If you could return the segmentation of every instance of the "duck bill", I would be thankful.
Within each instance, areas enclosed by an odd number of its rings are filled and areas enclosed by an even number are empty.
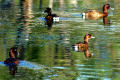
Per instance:
[[[91,36],[91,38],[96,38],[93,36]]]
[[[114,8],[110,7],[111,10],[114,10]]]

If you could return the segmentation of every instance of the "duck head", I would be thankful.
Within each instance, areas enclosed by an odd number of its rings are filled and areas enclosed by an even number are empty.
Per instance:
[[[103,13],[107,13],[107,9],[109,9],[113,10],[115,9],[111,7],[110,4],[109,5],[108,3],[104,5],[103,8]]]
[[[48,13],[48,15],[51,15],[52,11],[51,8],[47,7],[45,11],[44,12],[44,13]]]
[[[87,42],[88,44],[88,40],[92,38],[96,38],[90,35],[92,34],[86,34],[84,38],[84,42]]]
[[[105,4],[103,7],[103,11],[105,9],[109,9],[110,8],[110,4]]]
[[[11,58],[15,58],[15,55],[19,54],[17,52],[17,48],[12,47],[9,52],[10,59]]]

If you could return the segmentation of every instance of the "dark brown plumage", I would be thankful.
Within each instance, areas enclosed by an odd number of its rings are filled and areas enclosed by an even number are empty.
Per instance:
[[[12,63],[17,64],[15,65],[19,64],[19,60],[17,59],[15,55],[17,54],[17,49],[15,48],[11,48],[9,52],[9,57],[11,58],[7,58],[4,62],[5,64]]]
[[[17,54],[17,49],[15,48],[11,48],[9,52],[9,57],[11,58],[7,58],[4,62],[4,65],[5,63],[8,67],[9,66],[10,73],[11,75],[15,75],[15,73],[17,70],[17,65],[19,64],[19,60],[17,59],[15,55]]]
[[[53,17],[59,17],[55,14],[52,14],[52,12],[51,8],[47,7],[45,11],[43,12],[48,14],[47,15],[45,18],[47,20],[53,20]]]

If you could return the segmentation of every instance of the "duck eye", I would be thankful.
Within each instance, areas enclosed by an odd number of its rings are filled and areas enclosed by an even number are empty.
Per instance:
[[[109,6],[111,5],[107,4],[108,7],[111,7]]]

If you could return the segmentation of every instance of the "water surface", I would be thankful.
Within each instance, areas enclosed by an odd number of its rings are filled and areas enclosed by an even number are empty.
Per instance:
[[[59,3],[58,1],[54,1],[53,4],[49,5],[49,0],[35,0],[37,1],[28,0],[28,2],[24,2],[17,0],[12,0],[11,2],[8,0],[0,0],[1,2],[0,7],[1,11],[0,18],[0,76],[1,80],[6,80],[10,79],[11,80],[15,79],[20,80],[27,80],[25,79],[34,80],[91,80],[118,80],[120,73],[119,63],[120,51],[119,47],[120,47],[119,41],[120,37],[120,27],[119,29],[120,21],[119,17],[120,11],[120,6],[118,1],[112,0],[108,1],[104,0],[99,1],[97,0],[87,0],[81,1],[79,0],[75,1],[67,0],[63,0],[63,3]],[[109,14],[106,19],[110,21],[110,25],[103,22],[103,18],[96,20],[82,19],[81,13],[87,11],[95,9],[101,11],[102,11],[102,6],[106,3],[110,3],[114,10],[108,10]],[[2,63],[8,57],[9,49],[14,46],[17,46],[18,48],[20,64],[18,66],[17,74],[13,76],[9,74],[9,68]],[[88,58],[83,52],[77,52],[72,49],[72,45],[78,42],[82,42],[86,34],[90,34],[96,38],[88,40],[90,45],[88,51],[92,56]],[[44,17],[47,15],[43,12],[47,6],[52,6],[53,12],[60,16],[60,21],[56,23],[49,24],[47,27]]]

